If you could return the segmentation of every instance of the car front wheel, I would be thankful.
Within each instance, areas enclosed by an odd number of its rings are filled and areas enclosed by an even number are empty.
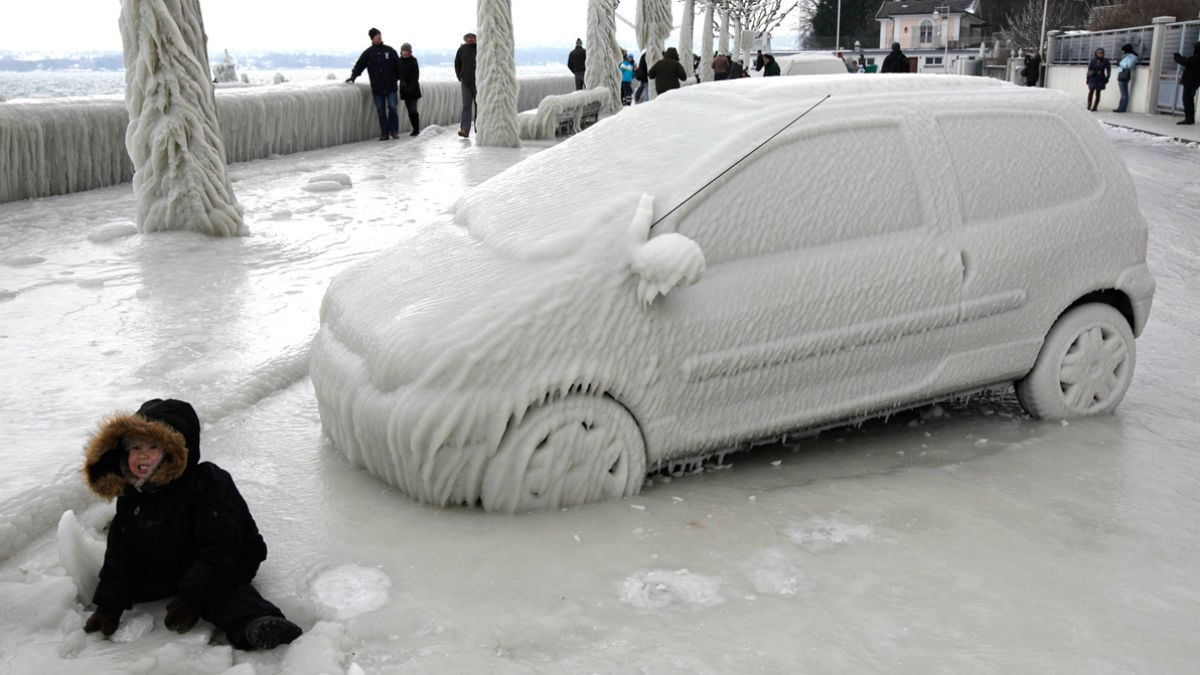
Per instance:
[[[1131,381],[1135,363],[1135,345],[1133,332],[1126,318],[1109,304],[1089,303],[1072,309],[1059,318],[1049,332],[1031,372],[1015,384],[1018,399],[1027,412],[1036,417],[1048,419],[1064,419],[1112,412],[1121,401]]]
[[[639,492],[645,476],[645,445],[641,432],[629,411],[611,398],[584,394],[574,394],[554,399],[530,409],[520,421],[507,430],[496,453],[486,468],[481,493],[482,504],[487,510],[509,512],[551,509],[633,495]]]

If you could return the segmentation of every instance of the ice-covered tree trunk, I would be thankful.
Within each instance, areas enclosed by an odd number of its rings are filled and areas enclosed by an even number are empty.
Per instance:
[[[585,66],[585,85],[588,90],[600,87],[610,90],[611,98],[602,109],[606,112],[615,113],[622,107],[620,99],[620,85],[621,81],[619,65],[624,58],[616,39],[616,26],[615,13],[617,0],[590,0],[588,7],[587,28],[587,46]]]
[[[647,69],[651,68],[662,57],[665,41],[672,29],[672,23],[671,0],[638,0],[637,19],[637,37],[640,47],[646,51],[646,57]],[[651,98],[655,97],[657,92],[652,78],[649,82],[649,87]]]
[[[731,15],[727,7],[722,6],[720,10],[720,23],[719,46],[719,51],[723,54],[729,55],[730,51],[729,44]]]
[[[219,128],[199,0],[122,0],[120,18],[126,78],[125,98],[130,119],[126,132],[126,146],[134,167],[133,186],[137,204],[136,223],[140,232],[171,231],[192,231],[218,236],[231,236],[248,234],[226,172],[225,150]]]
[[[712,64],[714,56],[713,41],[713,30],[714,8],[712,2],[708,2],[705,6],[703,25],[704,27],[701,42],[701,82],[710,82],[714,80],[714,72]]]
[[[688,79],[689,84],[693,82],[694,71],[693,64],[693,52],[694,16],[695,12],[694,7],[695,0],[683,0],[683,15],[681,23],[678,51]]]
[[[518,81],[516,76],[511,8],[511,0],[479,0],[477,7],[479,38],[477,69],[477,143],[482,146],[505,147],[516,147],[520,146],[518,118]]]

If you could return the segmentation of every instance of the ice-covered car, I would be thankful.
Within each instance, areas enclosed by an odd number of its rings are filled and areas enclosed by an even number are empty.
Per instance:
[[[311,375],[325,432],[350,460],[422,502],[475,504],[506,511],[556,507],[638,493],[649,468],[795,430],[819,428],[1013,380],[1021,400],[1034,415],[1053,418],[1111,412],[1133,377],[1135,337],[1146,323],[1155,285],[1145,262],[1147,230],[1127,171],[1098,126],[1066,95],[979,77],[917,76],[760,78],[687,87],[622,112],[484,182],[458,201],[450,218],[412,231],[406,242],[338,275],[327,290],[312,351]]]
[[[798,54],[790,56],[782,56],[777,58],[782,76],[845,74],[849,72],[844,60],[836,56],[827,54],[813,54]]]

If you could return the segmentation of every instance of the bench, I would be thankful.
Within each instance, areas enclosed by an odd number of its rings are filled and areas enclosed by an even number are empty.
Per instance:
[[[551,95],[543,99],[536,111],[527,111],[519,114],[520,138],[534,140],[538,139],[545,140],[568,137],[591,126],[597,122],[604,103],[613,96],[607,88],[597,88],[592,90],[582,90],[560,95]]]

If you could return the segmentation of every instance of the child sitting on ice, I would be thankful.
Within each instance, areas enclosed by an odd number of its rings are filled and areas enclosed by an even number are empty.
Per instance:
[[[117,512],[108,532],[106,553],[94,599],[97,608],[85,623],[84,630],[110,636],[117,628],[122,613],[134,603],[170,598],[164,623],[168,629],[184,634],[202,617],[224,630],[231,644],[238,649],[268,649],[294,641],[303,631],[256,591],[250,583],[268,552],[254,520],[229,474],[214,464],[199,461],[200,422],[192,406],[184,401],[155,399],[145,402],[135,415],[119,414],[105,421],[87,446],[83,473],[92,492],[107,500],[117,497]]]

